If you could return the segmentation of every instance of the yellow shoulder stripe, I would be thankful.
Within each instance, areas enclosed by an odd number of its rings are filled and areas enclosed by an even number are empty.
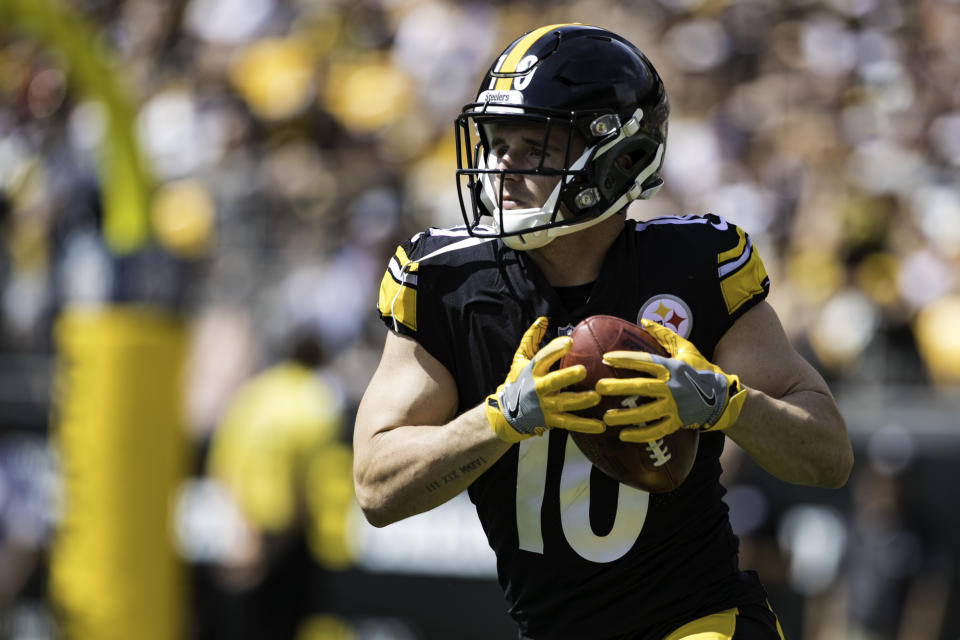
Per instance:
[[[750,238],[741,228],[737,227],[738,239],[737,245],[728,250],[717,253],[718,275],[722,292],[728,313],[732,314],[741,306],[756,295],[763,293],[767,275],[764,265]]]
[[[718,265],[736,258],[743,252],[747,242],[746,235],[742,228],[737,227],[736,229],[739,237],[738,244],[733,248],[718,254]]]
[[[381,282],[378,297],[378,309],[382,316],[393,318],[395,322],[417,331],[416,312],[416,295],[418,263],[410,261],[402,247],[398,247],[395,255],[391,260]]]
[[[720,285],[728,313],[732,314],[747,301],[764,292],[764,284],[767,280],[767,272],[758,252],[754,250],[750,250],[748,259],[740,268],[721,278]]]

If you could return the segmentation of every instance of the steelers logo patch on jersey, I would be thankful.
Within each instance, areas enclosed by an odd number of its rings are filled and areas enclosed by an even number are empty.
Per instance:
[[[679,297],[668,294],[658,294],[647,300],[642,306],[637,317],[637,325],[644,318],[662,325],[672,330],[683,338],[689,337],[692,327],[693,320],[691,310],[688,304]]]

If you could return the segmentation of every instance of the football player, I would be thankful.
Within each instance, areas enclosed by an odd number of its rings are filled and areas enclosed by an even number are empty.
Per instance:
[[[667,217],[641,222],[626,219],[626,205],[657,193],[667,138],[668,101],[661,78],[640,49],[608,30],[577,23],[539,27],[513,41],[487,71],[475,102],[464,107],[456,121],[463,227],[420,232],[397,248],[380,285],[379,314],[389,328],[380,363],[363,397],[356,421],[354,479],[358,501],[370,523],[380,527],[430,509],[467,489],[497,558],[499,579],[522,638],[770,639],[783,637],[757,574],[739,569],[737,545],[722,498],[719,456],[728,436],[773,475],[788,482],[827,487],[843,486],[852,466],[852,450],[843,420],[823,379],[791,346],[773,309],[765,301],[770,284],[757,249],[744,231],[714,215]],[[595,433],[617,428],[622,440],[645,443],[681,428],[703,430],[695,466],[679,490],[655,495],[620,484],[591,467],[567,432]],[[608,363],[637,371],[636,378],[601,379],[591,391],[568,389],[586,375],[581,365],[559,369],[557,363],[570,347],[569,328],[593,314],[614,315],[643,325],[672,355],[658,360],[638,351],[609,353]],[[599,403],[602,396],[622,396],[624,409],[607,411],[599,421],[576,413]],[[657,400],[640,406],[628,400],[639,394]]]

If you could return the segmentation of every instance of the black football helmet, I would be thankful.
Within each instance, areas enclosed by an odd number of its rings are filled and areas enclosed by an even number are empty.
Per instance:
[[[669,107],[664,85],[654,67],[639,49],[617,34],[601,28],[579,24],[560,24],[540,27],[511,42],[487,72],[475,102],[464,106],[455,122],[458,161],[457,186],[464,220],[472,236],[501,237],[509,247],[524,250],[544,246],[556,237],[591,226],[622,210],[630,201],[652,197],[663,183],[659,174],[665,150]],[[505,123],[535,125],[544,135],[543,148],[561,132],[567,139],[565,159],[560,168],[544,166],[542,157],[535,168],[501,169],[489,135],[495,126]],[[558,184],[540,207],[503,210],[503,185],[510,174],[532,174],[557,177]],[[492,226],[483,223],[484,216],[492,216]]]

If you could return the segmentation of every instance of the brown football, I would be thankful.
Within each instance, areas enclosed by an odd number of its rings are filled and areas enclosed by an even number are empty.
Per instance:
[[[603,434],[586,434],[571,432],[573,439],[583,453],[594,465],[621,483],[653,493],[671,492],[680,486],[691,470],[697,453],[699,434],[698,430],[682,429],[651,443],[630,443],[621,441],[618,436],[620,427],[609,427]],[[571,391],[593,389],[599,378],[618,377],[623,378],[644,375],[635,371],[609,367],[602,362],[603,354],[615,350],[639,350],[664,356],[668,355],[661,345],[640,326],[614,316],[596,315],[587,318],[578,324],[570,335],[573,340],[572,348],[560,361],[560,367],[582,364],[586,367],[587,375],[583,381],[570,387]],[[627,405],[629,401],[641,403],[645,400],[641,397],[626,398],[607,396],[597,406],[577,413],[602,420],[605,411]]]

